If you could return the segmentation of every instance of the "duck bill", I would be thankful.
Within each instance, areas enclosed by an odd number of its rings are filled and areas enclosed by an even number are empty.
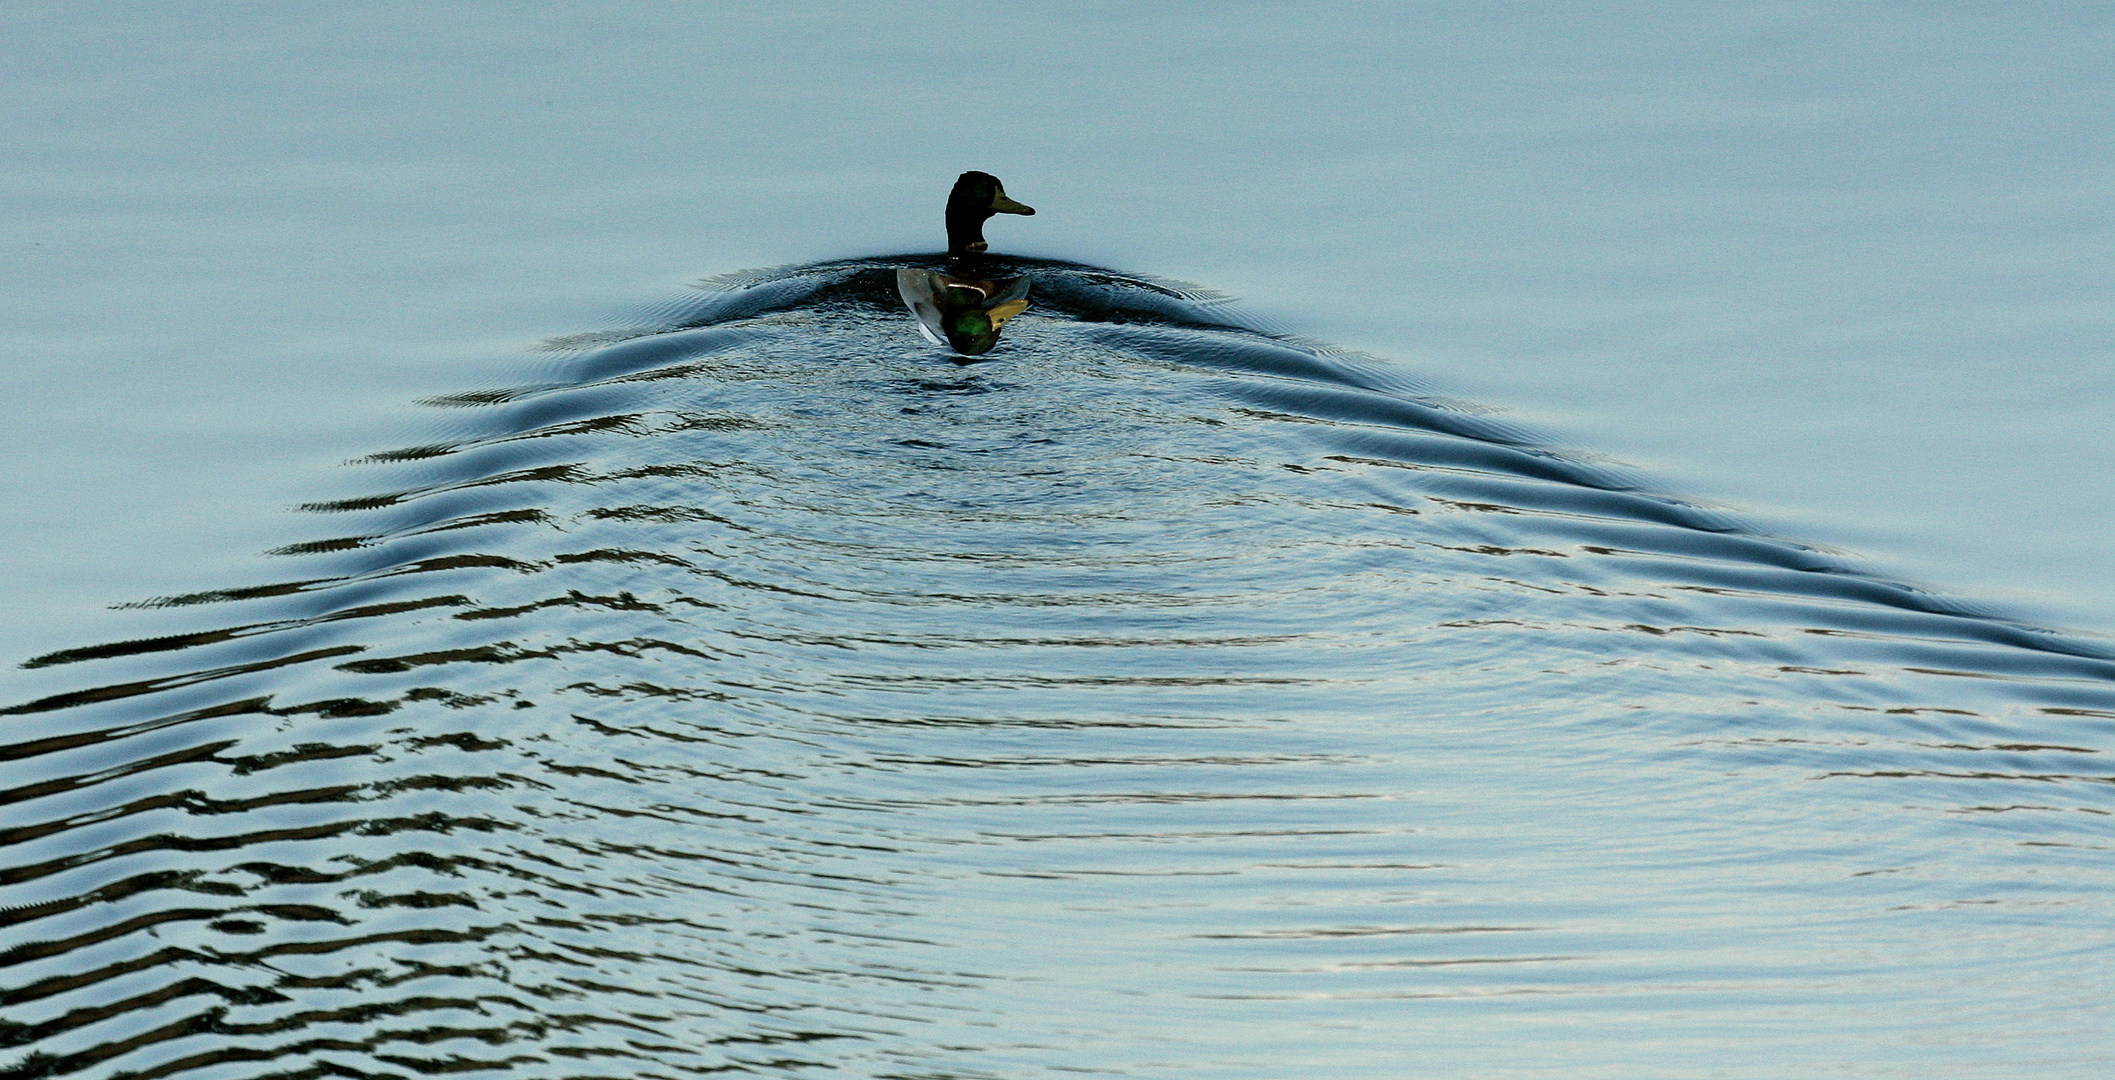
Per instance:
[[[994,197],[992,208],[994,212],[1033,216],[1036,211],[1031,207],[1011,199],[1001,192]]]
[[[991,325],[994,338],[1005,323],[1026,309],[1028,301],[1024,299],[1017,299],[995,305],[985,311]]]

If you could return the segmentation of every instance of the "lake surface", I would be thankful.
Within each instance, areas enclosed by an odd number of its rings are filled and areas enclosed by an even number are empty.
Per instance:
[[[4,761],[0,1069],[44,1076],[1050,1076],[2103,1076],[2109,1067],[2115,651],[2109,642],[2106,240],[2107,17],[2096,9],[1791,5],[1739,10],[1339,6],[1166,11],[933,8],[918,22],[826,5],[727,15],[688,8],[301,12],[15,12],[7,367]],[[1034,300],[986,362],[964,366],[919,338],[892,278],[935,246],[946,183],[978,166],[1040,212],[987,230]]]

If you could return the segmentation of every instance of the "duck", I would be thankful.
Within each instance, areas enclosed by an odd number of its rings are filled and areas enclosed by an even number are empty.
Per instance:
[[[948,198],[945,218],[951,256],[982,254],[989,249],[982,233],[983,223],[995,214],[1004,213],[1032,216],[1036,210],[1008,197],[999,179],[991,174],[979,171],[966,171],[959,176]]]
[[[1034,209],[1007,197],[999,178],[981,171],[962,172],[951,191],[946,208],[950,274],[904,267],[896,272],[899,295],[917,320],[921,333],[934,344],[946,346],[965,356],[979,356],[993,349],[1006,322],[1026,309],[1029,284],[1024,277],[992,279],[982,272],[988,245],[982,234],[982,224],[996,213],[1034,215]]]

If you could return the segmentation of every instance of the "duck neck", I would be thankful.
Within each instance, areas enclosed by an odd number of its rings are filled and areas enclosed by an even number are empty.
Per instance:
[[[946,217],[946,222],[949,244],[949,254],[958,256],[985,252],[988,246],[982,234],[982,225],[991,215],[989,210],[980,213],[972,209],[950,207]]]

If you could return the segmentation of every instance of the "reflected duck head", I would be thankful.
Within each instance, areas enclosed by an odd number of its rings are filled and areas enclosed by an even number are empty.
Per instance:
[[[993,175],[979,171],[961,173],[951,193],[945,210],[950,255],[982,254],[989,247],[982,234],[983,223],[996,213],[1034,215],[1034,209],[1007,197],[1000,181]]]
[[[897,271],[898,292],[916,318],[924,335],[937,344],[945,344],[964,356],[980,356],[993,348],[1005,323],[1026,309],[1029,283],[1025,278],[990,280],[952,277],[931,271],[905,268]]]

